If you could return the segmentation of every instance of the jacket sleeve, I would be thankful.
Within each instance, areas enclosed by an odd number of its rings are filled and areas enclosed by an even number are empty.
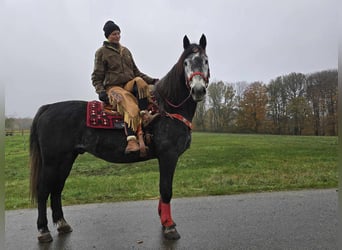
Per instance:
[[[92,83],[95,88],[96,93],[100,93],[100,92],[105,90],[104,86],[105,72],[105,63],[103,59],[103,53],[101,49],[100,49],[96,51],[95,56],[94,64],[94,68],[93,72],[91,76]]]

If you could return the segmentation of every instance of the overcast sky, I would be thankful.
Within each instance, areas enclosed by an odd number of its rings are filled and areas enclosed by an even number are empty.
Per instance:
[[[5,115],[11,117],[33,117],[39,107],[44,104],[67,100],[89,100],[98,99],[89,77],[92,72],[95,52],[102,44],[105,39],[102,28],[106,20],[114,20],[121,28],[121,43],[130,49],[137,65],[141,71],[153,77],[160,78],[168,72],[181,54],[183,36],[187,34],[191,41],[197,42],[203,32],[207,37],[207,50],[211,73],[211,81],[237,82],[242,81],[252,82],[261,81],[267,84],[271,79],[293,72],[300,72],[305,74],[322,70],[337,68],[338,34],[338,0],[160,0],[139,1],[127,0],[123,1],[105,0],[55,0],[51,1],[37,0],[2,0],[0,13],[1,29],[1,64],[0,79],[5,85]]]

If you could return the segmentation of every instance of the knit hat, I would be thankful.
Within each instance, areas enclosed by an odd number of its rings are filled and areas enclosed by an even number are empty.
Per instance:
[[[118,25],[113,22],[113,21],[110,20],[106,22],[103,28],[103,30],[105,33],[105,37],[108,38],[108,37],[113,31],[117,30],[121,32],[121,31]]]

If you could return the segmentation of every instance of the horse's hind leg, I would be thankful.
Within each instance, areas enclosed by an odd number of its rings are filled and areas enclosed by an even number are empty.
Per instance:
[[[39,184],[37,188],[38,188],[37,192],[38,212],[37,226],[39,234],[38,237],[38,241],[42,243],[48,242],[52,241],[52,237],[48,228],[48,223],[46,209],[47,211],[47,201],[50,191],[47,184],[46,185],[47,181],[42,180]]]
[[[54,224],[58,225],[57,226],[57,231],[61,234],[72,232],[72,228],[71,227],[66,221],[64,218],[61,201],[61,192],[62,190],[54,192],[51,193],[51,204],[53,220]]]
[[[72,232],[72,229],[70,225],[65,221],[63,212],[62,207],[61,199],[61,195],[64,184],[64,181],[62,187],[57,188],[51,192],[51,198],[50,196],[51,201],[51,205],[52,213],[53,223],[57,225],[57,231],[61,234]]]
[[[72,232],[71,226],[65,221],[64,216],[62,208],[62,203],[61,196],[64,186],[66,180],[70,172],[73,163],[76,157],[75,155],[70,155],[70,157],[66,157],[63,162],[60,166],[58,173],[56,173],[56,178],[57,178],[54,186],[51,192],[51,198],[50,196],[52,213],[53,223],[57,225],[57,231],[61,234]]]

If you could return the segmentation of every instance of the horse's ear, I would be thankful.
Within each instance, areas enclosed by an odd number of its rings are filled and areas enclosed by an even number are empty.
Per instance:
[[[187,36],[185,35],[183,39],[183,48],[186,49],[189,47],[190,43],[190,42]]]
[[[203,33],[200,39],[200,46],[205,50],[207,44],[206,37]]]

